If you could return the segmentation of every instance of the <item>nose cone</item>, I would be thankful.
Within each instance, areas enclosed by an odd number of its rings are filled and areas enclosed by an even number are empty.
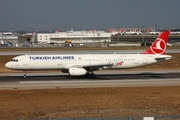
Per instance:
[[[6,68],[11,69],[11,66],[9,62],[8,61],[5,65]]]

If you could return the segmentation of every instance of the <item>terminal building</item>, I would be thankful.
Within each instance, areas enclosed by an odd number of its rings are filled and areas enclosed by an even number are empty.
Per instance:
[[[84,43],[101,42],[111,42],[111,34],[107,32],[103,31],[94,30],[88,31],[76,31],[70,30],[72,31],[60,32],[56,31],[55,33],[38,33],[35,35],[34,42],[43,43]]]

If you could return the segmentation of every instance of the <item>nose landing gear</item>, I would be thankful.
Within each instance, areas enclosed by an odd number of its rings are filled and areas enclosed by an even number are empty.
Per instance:
[[[23,78],[26,79],[27,75],[26,77],[26,73],[28,72],[24,71],[24,75]]]

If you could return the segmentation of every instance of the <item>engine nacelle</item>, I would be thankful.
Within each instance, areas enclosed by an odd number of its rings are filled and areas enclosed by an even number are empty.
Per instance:
[[[87,71],[83,68],[69,68],[69,72],[68,72],[70,76],[79,76],[86,75]]]

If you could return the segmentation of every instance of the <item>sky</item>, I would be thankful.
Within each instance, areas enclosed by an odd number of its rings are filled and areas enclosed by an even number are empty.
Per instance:
[[[59,29],[57,30],[80,29],[97,29],[120,28],[150,28],[148,27],[154,28],[155,25],[157,29],[164,28],[164,29],[173,28],[180,28],[180,0],[0,0],[0,30],[12,31],[19,30],[54,30]]]

